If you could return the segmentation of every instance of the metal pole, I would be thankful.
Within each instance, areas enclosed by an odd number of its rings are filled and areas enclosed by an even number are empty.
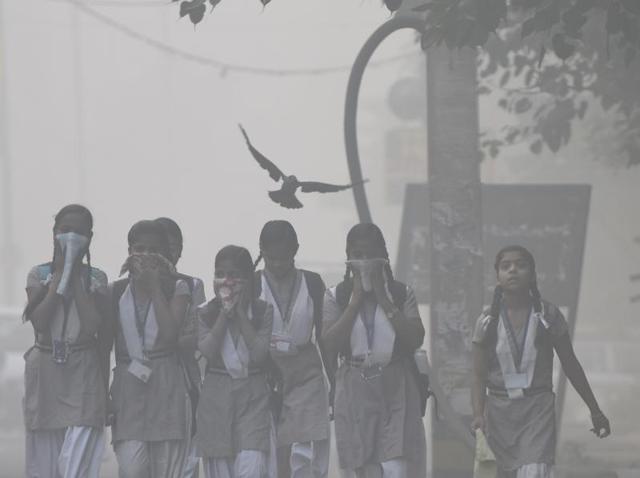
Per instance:
[[[8,104],[6,74],[6,44],[3,0],[0,0],[0,167],[2,178],[2,224],[3,238],[1,252],[3,260],[3,280],[4,284],[3,301],[7,304],[14,304],[14,290],[16,267],[15,249],[13,240],[12,193],[12,172],[8,128]]]
[[[83,70],[81,19],[77,7],[71,4],[71,37],[73,53],[73,66],[74,124],[75,134],[74,153],[75,163],[77,170],[77,200],[81,202],[86,200],[86,183],[87,179],[85,159],[84,136],[84,102],[83,87],[84,83]]]

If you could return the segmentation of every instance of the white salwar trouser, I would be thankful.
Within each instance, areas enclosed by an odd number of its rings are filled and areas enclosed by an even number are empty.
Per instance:
[[[114,449],[118,463],[119,478],[181,478],[183,473],[186,450],[185,440],[142,441],[134,440],[122,440],[114,443]]]
[[[403,459],[393,459],[377,464],[371,464],[355,470],[356,478],[408,478],[407,467],[407,461]]]
[[[198,478],[199,472],[199,463],[200,459],[196,454],[196,448],[192,427],[192,414],[193,412],[190,398],[187,401],[187,432],[185,442],[186,440],[186,455],[184,463],[184,469],[182,474],[182,478]]]
[[[229,458],[207,458],[203,459],[204,471],[205,478],[269,478],[267,452],[255,450],[243,450],[235,456],[235,459]]]
[[[278,478],[276,448],[275,427],[272,419],[270,434],[270,448],[268,452],[256,450],[241,450],[234,458],[203,458],[203,466],[205,478]]]
[[[524,465],[513,471],[508,471],[498,470],[498,478],[554,478],[553,466],[549,464],[539,463],[534,464],[530,464]]]
[[[104,427],[74,426],[53,430],[26,431],[26,478],[98,478],[105,447]]]
[[[326,478],[328,474],[330,446],[329,439],[292,444],[291,449],[290,462],[291,478]]]

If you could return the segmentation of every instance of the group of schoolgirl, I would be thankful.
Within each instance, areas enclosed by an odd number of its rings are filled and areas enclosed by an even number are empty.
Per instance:
[[[361,477],[418,478],[425,477],[424,389],[414,355],[423,342],[424,331],[413,291],[393,278],[383,234],[373,223],[356,224],[347,234],[345,278],[335,287],[327,288],[318,274],[295,267],[298,239],[293,226],[284,220],[265,223],[259,238],[260,254],[255,263],[247,249],[232,244],[219,250],[214,259],[213,300],[206,301],[203,281],[176,271],[182,250],[182,234],[176,222],[167,218],[138,221],[128,232],[129,254],[120,272],[123,278],[109,284],[105,274],[91,264],[92,214],[85,207],[73,204],[57,212],[53,229],[53,259],[29,271],[24,319],[32,323],[36,343],[25,355],[26,476],[30,478],[98,477],[105,444],[105,426],[110,425],[120,478],[185,478],[197,476],[201,459],[206,478],[326,477],[328,473],[330,400],[340,467]],[[503,477],[547,477],[553,462],[553,451],[528,437],[542,435],[535,427],[552,427],[553,419],[539,423],[553,401],[548,374],[549,356],[555,346],[570,379],[590,407],[596,430],[608,435],[609,427],[573,354],[561,313],[529,293],[535,277],[533,258],[512,247],[497,263],[499,290],[491,310],[480,318],[473,340],[476,345],[475,427],[485,429]],[[536,355],[531,347],[534,331],[545,345]],[[521,327],[516,327],[526,307],[533,308]],[[504,321],[511,323],[509,314],[518,320],[505,333]],[[519,425],[518,437],[504,435]],[[112,350],[116,367],[109,373]],[[264,269],[255,270],[263,259]]]

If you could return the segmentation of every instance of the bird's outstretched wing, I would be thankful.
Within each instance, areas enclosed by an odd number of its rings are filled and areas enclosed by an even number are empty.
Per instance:
[[[278,181],[284,178],[285,176],[281,170],[271,161],[267,158],[254,147],[251,143],[247,134],[242,125],[238,125],[246,141],[248,147],[252,155],[259,165],[264,169],[268,171],[269,175],[274,181]]]
[[[307,181],[298,183],[302,192],[307,193],[313,192],[324,193],[328,193],[342,191],[354,187],[354,186],[368,182],[368,180],[364,180],[352,184],[346,185],[336,185],[318,182]]]

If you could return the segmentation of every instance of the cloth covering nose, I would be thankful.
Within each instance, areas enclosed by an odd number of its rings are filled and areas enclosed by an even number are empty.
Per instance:
[[[346,264],[354,269],[359,271],[363,289],[366,293],[373,289],[372,276],[374,271],[379,264],[383,266],[390,262],[386,259],[379,258],[375,259],[347,260]]]
[[[59,244],[64,255],[64,265],[61,279],[56,292],[60,295],[66,295],[69,284],[74,263],[78,256],[85,251],[89,243],[89,238],[80,234],[72,232],[60,234],[55,236]]]

